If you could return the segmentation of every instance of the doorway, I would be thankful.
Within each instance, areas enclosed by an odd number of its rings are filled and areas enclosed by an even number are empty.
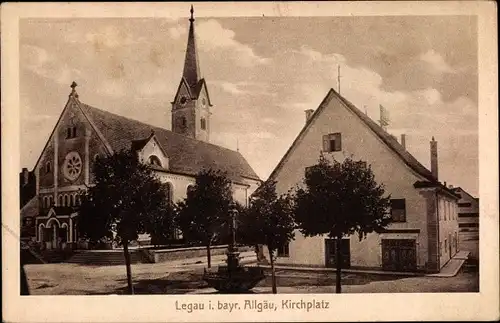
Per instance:
[[[415,271],[417,266],[416,265],[416,241],[413,239],[382,239],[382,264],[383,270],[394,271]]]
[[[326,267],[336,267],[336,246],[337,242],[336,239],[325,239],[325,257]],[[350,268],[350,239],[342,239],[341,246],[340,245],[341,251],[341,268]]]

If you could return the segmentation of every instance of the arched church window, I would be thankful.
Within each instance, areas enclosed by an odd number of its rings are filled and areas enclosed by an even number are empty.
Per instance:
[[[48,203],[49,205],[47,206],[51,207],[53,204],[53,198],[54,197],[50,196],[48,198]]]
[[[75,206],[75,204],[74,195],[70,195],[69,198],[70,201],[69,206]]]
[[[201,129],[205,130],[206,128],[206,122],[205,118],[201,118]]]
[[[194,186],[192,185],[188,185],[186,193],[188,198],[193,194],[194,190]]]
[[[70,202],[69,199],[68,195],[65,194],[64,197],[64,206],[70,206],[69,203]]]
[[[173,202],[173,187],[171,183],[167,182],[166,185],[166,193],[167,197],[166,197],[168,202],[171,203]]]
[[[63,196],[61,195],[59,195],[58,200],[58,206],[63,206]]]
[[[75,138],[77,137],[77,129],[78,128],[74,127],[72,129],[72,137]]]
[[[151,156],[150,156],[148,161],[150,165],[154,165],[157,166],[162,167],[161,161],[160,160],[157,156],[153,155]]]
[[[50,173],[51,171],[51,163],[50,161],[46,163],[45,167],[45,171],[46,173]]]

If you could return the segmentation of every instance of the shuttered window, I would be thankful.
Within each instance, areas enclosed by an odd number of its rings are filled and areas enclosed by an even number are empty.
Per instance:
[[[341,135],[340,133],[335,133],[331,134],[325,135],[323,137],[323,151],[326,152],[342,151]]]

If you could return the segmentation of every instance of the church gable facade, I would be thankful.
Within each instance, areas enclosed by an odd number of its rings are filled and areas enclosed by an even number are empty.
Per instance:
[[[160,180],[168,185],[169,191],[167,198],[174,203],[186,198],[188,192],[195,183],[195,175],[203,169],[216,169],[226,172],[233,184],[233,199],[246,206],[249,197],[262,182],[242,155],[238,152],[209,143],[211,105],[205,80],[199,78],[199,65],[195,44],[193,11],[191,11],[190,28],[185,66],[179,87],[172,103],[172,131],[150,125],[93,107],[81,102],[76,90],[77,83],[73,82],[68,100],[34,168],[36,180],[36,195],[21,211],[22,223],[33,223],[37,234],[33,238],[46,248],[83,247],[86,243],[80,244],[77,230],[78,220],[79,194],[94,183],[93,164],[97,159],[125,149],[134,151],[142,162],[147,164],[153,169]]]
[[[381,269],[396,271],[424,271],[437,272],[457,251],[457,244],[452,242],[450,250],[440,249],[440,240],[449,239],[448,234],[455,234],[452,220],[447,221],[445,234],[443,230],[444,224],[439,222],[438,212],[435,206],[445,200],[451,205],[456,202],[456,196],[444,186],[391,136],[349,102],[331,89],[328,94],[315,112],[306,111],[306,125],[269,178],[275,179],[278,193],[285,193],[296,185],[302,185],[305,168],[316,164],[321,152],[327,157],[341,162],[348,156],[358,160],[363,160],[370,164],[378,182],[384,184],[387,194],[391,194],[391,199],[393,222],[383,234],[369,234],[367,238],[360,242],[357,236],[344,237],[342,248],[344,267],[359,267]],[[305,237],[297,231],[295,239],[288,244],[279,255],[276,263],[328,267],[335,267],[335,242],[327,237]]]

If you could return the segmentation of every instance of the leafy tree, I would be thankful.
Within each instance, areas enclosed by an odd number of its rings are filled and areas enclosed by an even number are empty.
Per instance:
[[[118,244],[123,246],[129,292],[133,295],[129,248],[129,243],[137,239],[139,234],[146,233],[156,218],[163,217],[163,222],[167,223],[169,203],[167,196],[168,191],[166,185],[160,182],[155,175],[153,170],[147,165],[140,162],[135,154],[130,151],[122,151],[107,157],[96,160],[93,168],[95,185],[88,188],[87,192],[83,195],[78,224],[79,231],[82,236],[96,242],[103,238],[113,239]]]
[[[335,160],[330,161],[322,154],[317,164],[306,169],[303,187],[296,189],[294,200],[294,208],[295,220],[301,232],[306,236],[326,235],[336,241],[336,292],[341,293],[341,245],[342,237],[358,233],[360,241],[370,232],[379,232],[390,223],[390,217],[388,213],[390,202],[390,197],[384,197],[385,193],[383,186],[377,183],[371,168],[363,161],[356,161],[348,157],[341,163]]]
[[[229,211],[233,203],[231,182],[228,178],[226,173],[218,170],[209,169],[200,171],[196,176],[196,182],[186,199],[177,204],[178,212],[177,222],[186,240],[199,242],[206,246],[207,254],[207,264],[209,269],[211,266],[211,256],[210,249],[212,244],[220,240],[223,235],[227,233],[227,227]]]
[[[172,236],[176,228],[175,220],[176,216],[176,209],[173,203],[169,203],[162,205],[163,209],[158,209],[157,212],[154,212],[150,215],[147,227],[147,231],[151,236],[151,245],[160,245],[168,243],[168,241],[172,239]]]
[[[266,245],[269,252],[272,274],[272,290],[275,295],[277,293],[274,263],[278,248],[286,244],[294,238],[295,223],[292,214],[293,210],[292,205],[292,198],[288,193],[278,197],[276,190],[276,182],[270,180],[263,183],[253,195],[249,206],[241,220],[240,230],[239,235],[241,240],[250,245],[255,245],[259,244]]]

